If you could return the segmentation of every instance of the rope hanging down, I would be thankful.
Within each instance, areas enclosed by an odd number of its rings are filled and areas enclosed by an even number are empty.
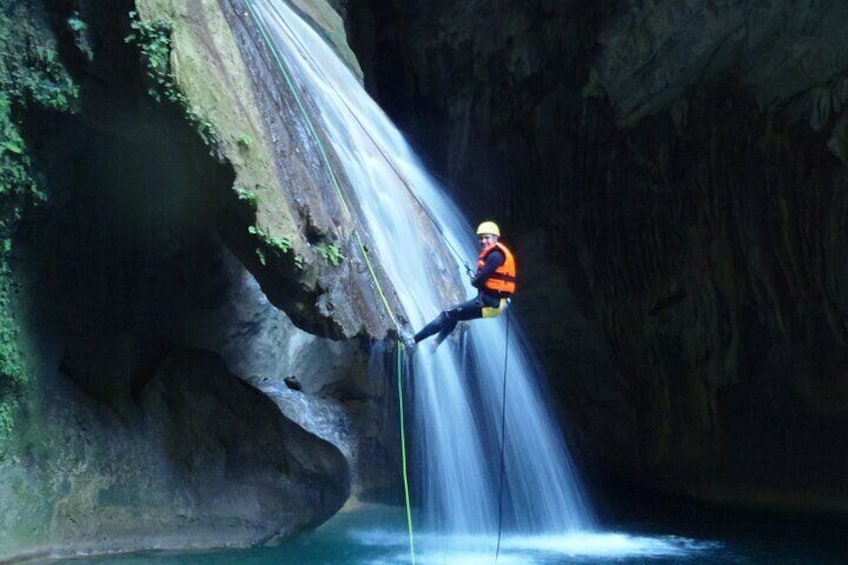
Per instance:
[[[509,308],[507,308],[505,321],[506,325],[506,336],[504,356],[504,368],[503,373],[502,396],[501,431],[500,452],[500,481],[499,492],[498,515],[498,531],[495,560],[497,563],[501,543],[502,525],[502,512],[505,471],[505,433],[506,429],[505,425],[506,405],[507,374],[509,341]]]
[[[271,39],[263,20],[257,16],[253,2],[247,2],[250,13],[265,42],[267,47],[272,54],[303,116],[304,123],[315,142],[345,214],[353,223],[353,218],[339,182],[320,137],[317,132],[301,99],[283,59]],[[397,347],[397,375],[399,402],[399,410],[402,468],[411,561],[415,565],[414,540],[407,463],[403,402],[402,371],[402,342],[398,338]],[[389,317],[400,335],[400,326],[394,315],[371,262],[366,248],[357,229],[354,227],[353,231],[365,262]]]
[[[410,500],[410,493],[407,469],[407,457],[403,403],[404,396],[402,382],[402,362],[401,343],[399,342],[397,348],[397,375],[399,406],[399,418],[402,464],[402,474],[405,497],[406,514],[409,534],[409,543],[411,563],[415,565],[415,557],[411,507]]]

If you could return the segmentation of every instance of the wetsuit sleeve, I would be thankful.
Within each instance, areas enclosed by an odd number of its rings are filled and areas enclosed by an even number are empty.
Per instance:
[[[480,268],[471,281],[472,286],[478,288],[482,287],[484,282],[492,275],[497,268],[504,264],[505,260],[504,254],[499,250],[493,250],[486,258],[486,260],[482,268]]]

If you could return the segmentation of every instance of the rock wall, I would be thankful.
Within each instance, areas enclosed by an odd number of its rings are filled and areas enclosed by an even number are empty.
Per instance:
[[[2,248],[0,303],[3,341],[0,364],[0,559],[151,549],[199,548],[270,543],[322,523],[352,496],[385,498],[397,490],[394,392],[370,355],[392,328],[351,237],[359,219],[344,213],[283,88],[251,75],[247,43],[239,45],[232,3],[209,0],[189,3],[160,0],[3,2],[0,30],[0,118],[9,139],[0,142]],[[340,21],[322,2],[301,4],[301,10],[338,42]],[[331,262],[322,251],[333,248],[345,259]]]
[[[370,90],[417,143],[472,216],[498,218],[521,257],[527,257],[524,284],[515,308],[523,310],[560,398],[569,435],[604,478],[735,504],[846,509],[846,460],[838,454],[848,431],[845,360],[845,214],[846,198],[844,86],[847,67],[844,28],[848,9],[835,2],[680,2],[442,1],[426,8],[400,0],[373,0],[348,5],[348,26]]]

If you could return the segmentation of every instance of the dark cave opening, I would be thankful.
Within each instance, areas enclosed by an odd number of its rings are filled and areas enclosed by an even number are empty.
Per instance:
[[[32,308],[37,336],[63,343],[62,371],[94,397],[120,403],[133,396],[155,368],[156,360],[178,343],[185,317],[223,301],[227,291],[217,229],[219,218],[228,209],[234,173],[230,165],[217,161],[177,104],[155,102],[147,93],[137,50],[125,41],[127,29],[115,28],[114,22],[128,20],[126,3],[115,3],[106,13],[87,14],[91,39],[98,44],[97,56],[90,62],[79,60],[70,36],[64,36],[63,52],[80,86],[79,111],[71,115],[33,107],[27,110],[22,128],[44,187],[48,187],[47,201],[24,218],[15,237],[15,270],[32,290],[25,294],[40,297]],[[123,375],[129,382],[105,382],[120,364],[132,367]]]

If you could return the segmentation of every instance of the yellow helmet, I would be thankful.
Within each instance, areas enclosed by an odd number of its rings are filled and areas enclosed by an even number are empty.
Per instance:
[[[481,222],[477,228],[476,235],[491,234],[500,237],[500,232],[499,228],[497,224],[491,221],[485,221]]]

